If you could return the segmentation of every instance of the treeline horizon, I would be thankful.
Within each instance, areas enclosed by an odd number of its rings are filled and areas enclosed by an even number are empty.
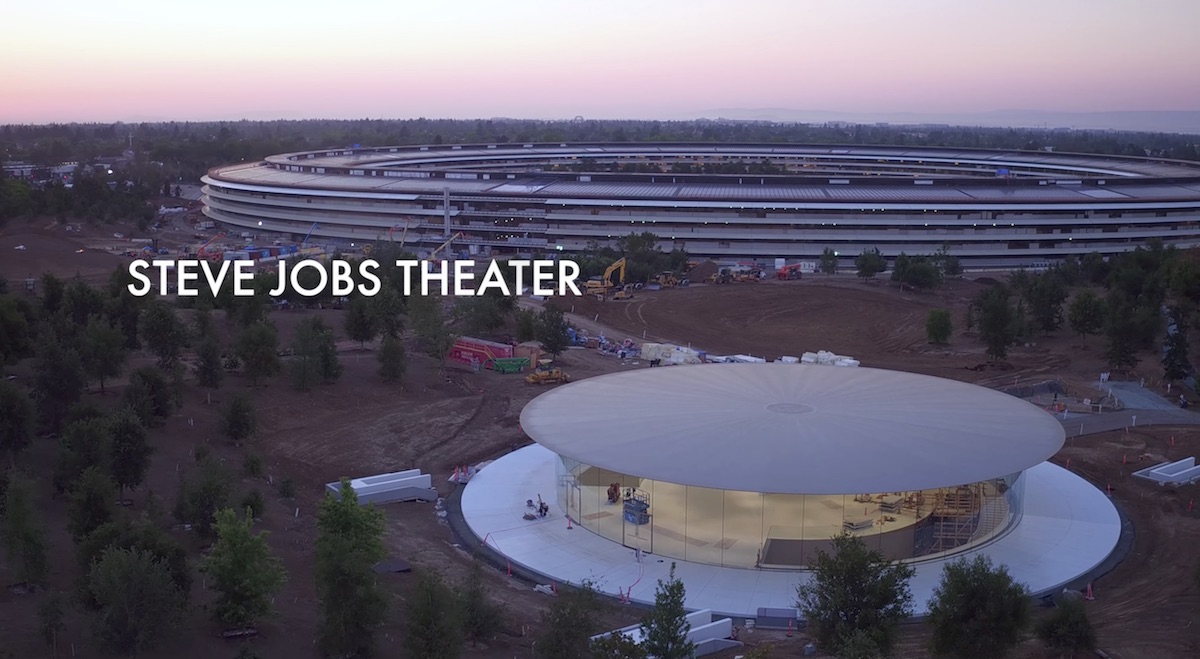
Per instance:
[[[795,143],[1040,150],[1200,161],[1200,135],[1125,131],[977,127],[936,125],[818,124],[723,120],[668,121],[604,120],[553,121],[498,119],[457,120],[420,118],[399,120],[254,120],[191,122],[19,124],[0,125],[0,153],[6,161],[24,161],[40,166],[89,161],[123,154],[132,145],[135,159],[159,162],[178,178],[197,178],[212,167],[288,152],[361,146],[397,146],[421,144],[607,142]]]

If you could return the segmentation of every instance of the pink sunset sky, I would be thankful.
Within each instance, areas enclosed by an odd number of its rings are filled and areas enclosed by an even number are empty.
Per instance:
[[[855,113],[970,113],[1015,108],[1063,112],[1200,110],[1200,0],[607,0],[599,3],[564,0],[337,0],[209,0],[190,3],[136,0],[13,2],[4,11],[6,27],[0,55],[0,123],[301,118],[507,117],[526,118],[690,118],[716,108],[780,108]]]

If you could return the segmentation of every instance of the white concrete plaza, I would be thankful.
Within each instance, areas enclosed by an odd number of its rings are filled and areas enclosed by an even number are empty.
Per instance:
[[[518,450],[485,466],[467,485],[461,500],[462,515],[474,534],[513,563],[543,576],[546,582],[577,584],[590,579],[600,591],[616,596],[627,592],[634,602],[652,603],[657,580],[666,575],[672,560],[677,563],[677,575],[686,583],[688,609],[710,609],[720,614],[735,617],[755,617],[759,607],[784,608],[794,607],[795,587],[806,576],[804,571],[758,570],[697,564],[647,554],[639,564],[633,550],[578,526],[569,530],[565,513],[556,504],[556,454],[536,444]],[[1026,584],[1034,595],[1053,592],[1091,571],[1108,557],[1117,545],[1121,530],[1120,517],[1106,494],[1071,472],[1046,461],[1025,471],[1024,515],[1018,524],[991,542],[950,556],[916,563],[916,574],[911,583],[916,615],[923,614],[947,560],[981,553],[990,555],[994,563],[1006,565],[1016,579]],[[544,519],[525,521],[526,501],[540,495],[550,506],[550,514]]]

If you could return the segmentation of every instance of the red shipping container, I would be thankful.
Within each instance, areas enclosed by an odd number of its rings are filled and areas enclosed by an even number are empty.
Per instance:
[[[469,337],[460,337],[452,347],[447,357],[449,361],[470,365],[478,364],[482,368],[488,359],[509,358],[514,357],[513,346]]]

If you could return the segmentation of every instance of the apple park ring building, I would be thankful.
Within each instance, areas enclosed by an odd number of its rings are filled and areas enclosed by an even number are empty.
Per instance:
[[[654,232],[664,250],[681,249],[696,257],[722,261],[815,259],[829,248],[847,265],[865,249],[878,248],[885,257],[932,253],[945,245],[967,268],[1034,267],[1093,252],[1110,255],[1132,250],[1154,239],[1180,247],[1200,246],[1200,163],[1158,159],[1045,152],[922,147],[841,145],[644,143],[521,144],[516,143],[332,149],[271,156],[262,161],[213,168],[202,178],[204,211],[208,218],[236,230],[312,236],[329,244],[369,243],[400,235],[421,257],[453,236],[453,254],[481,255],[572,253],[637,232]]]
[[[688,607],[753,618],[758,608],[792,608],[796,585],[819,551],[830,551],[832,538],[845,531],[888,558],[913,564],[916,574],[911,584],[916,612],[921,615],[947,561],[985,553],[1036,594],[1051,592],[1088,574],[1111,555],[1121,535],[1120,516],[1104,492],[1069,471],[1046,461],[1061,449],[1066,438],[1062,424],[1043,409],[1008,394],[961,382],[890,370],[771,363],[695,365],[636,370],[598,376],[561,386],[532,400],[521,413],[521,428],[535,442],[483,466],[468,482],[460,502],[463,519],[476,537],[514,564],[561,583],[593,582],[602,592],[653,603],[655,583],[675,561],[687,587]],[[531,513],[539,499],[551,508],[545,519]]]

